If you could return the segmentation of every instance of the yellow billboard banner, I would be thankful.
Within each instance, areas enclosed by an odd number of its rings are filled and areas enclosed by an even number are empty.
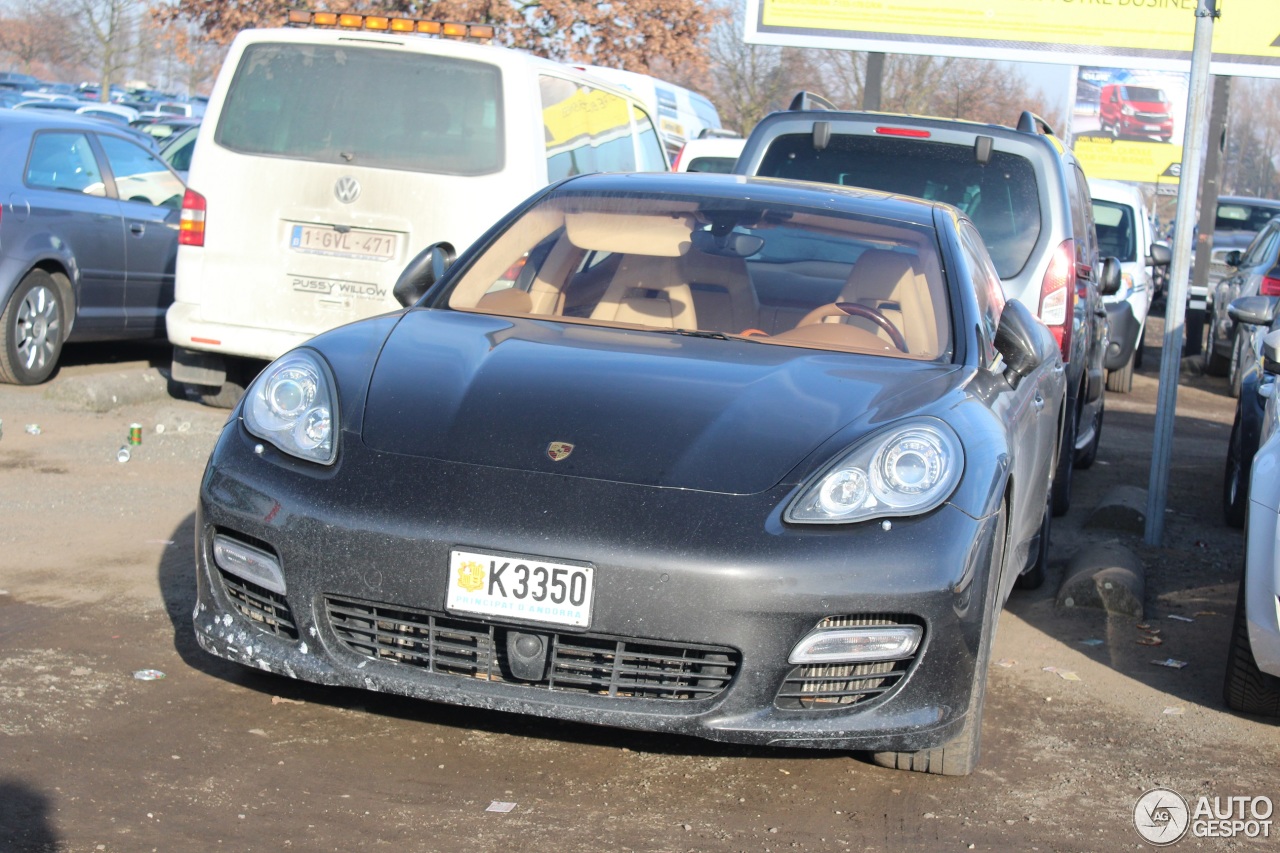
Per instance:
[[[1131,67],[1185,69],[1192,48],[1198,0],[924,0],[748,0],[747,41],[793,46],[858,49],[905,53],[931,53],[982,58],[1074,64],[1121,64]],[[1280,0],[1218,0],[1219,16],[1214,23],[1214,73],[1280,77]]]
[[[1176,185],[1183,149],[1182,145],[1166,144],[1162,145],[1136,141],[1118,141],[1103,137],[1080,137],[1073,142],[1073,149],[1090,179],[1105,179],[1129,182]]]

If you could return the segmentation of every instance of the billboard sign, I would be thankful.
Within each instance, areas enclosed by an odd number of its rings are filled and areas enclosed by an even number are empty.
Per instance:
[[[1116,68],[1080,67],[1077,71],[1075,102],[1070,122],[1072,146],[1089,177],[1176,186],[1181,163],[1188,94],[1188,74],[1179,72],[1161,72]]]
[[[1197,0],[910,0],[748,0],[745,39],[748,43],[922,54],[1076,65],[1108,65],[1156,70],[1186,70],[1193,44]],[[1219,17],[1214,22],[1212,74],[1280,77],[1280,3],[1275,0],[1218,0]]]

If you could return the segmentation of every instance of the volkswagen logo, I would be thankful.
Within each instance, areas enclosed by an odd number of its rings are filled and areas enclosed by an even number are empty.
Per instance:
[[[360,184],[354,177],[348,176],[344,176],[335,183],[334,190],[335,197],[342,203],[349,204],[353,202],[359,197],[361,190]]]

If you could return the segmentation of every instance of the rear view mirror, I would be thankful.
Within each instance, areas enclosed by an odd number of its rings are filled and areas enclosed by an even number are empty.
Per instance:
[[[1121,265],[1118,259],[1110,256],[1102,260],[1102,269],[1098,284],[1099,295],[1106,296],[1118,293],[1121,283]]]
[[[691,233],[691,241],[694,248],[703,253],[718,256],[745,258],[755,254],[763,247],[765,241],[763,237],[735,232],[717,236],[710,231],[696,230]]]
[[[408,307],[418,302],[435,283],[442,279],[446,271],[456,258],[456,251],[450,243],[440,242],[428,247],[412,259],[400,275],[393,287],[393,295],[402,306]]]
[[[1170,266],[1172,258],[1171,249],[1166,245],[1159,243],[1153,243],[1150,247],[1147,262],[1148,266],[1163,267]]]
[[[1263,369],[1265,373],[1273,375],[1280,374],[1280,330],[1275,330],[1268,333],[1263,340],[1262,350],[1263,360]]]
[[[1004,359],[1006,366],[1006,375],[1011,385],[1016,386],[1021,378],[1031,373],[1042,363],[1053,359],[1059,352],[1056,342],[1049,331],[1029,309],[1016,299],[1010,299],[1005,304],[995,336],[995,347]]]
[[[1275,320],[1278,306],[1280,306],[1280,297],[1260,296],[1250,296],[1234,299],[1227,307],[1227,312],[1231,319],[1242,324],[1262,326],[1268,326]]]

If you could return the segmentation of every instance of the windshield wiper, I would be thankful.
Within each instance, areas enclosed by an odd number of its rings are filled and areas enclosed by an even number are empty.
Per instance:
[[[671,334],[676,334],[685,336],[723,340],[731,340],[730,336],[724,333],[711,331],[683,329],[672,329],[670,330],[659,330]]]

